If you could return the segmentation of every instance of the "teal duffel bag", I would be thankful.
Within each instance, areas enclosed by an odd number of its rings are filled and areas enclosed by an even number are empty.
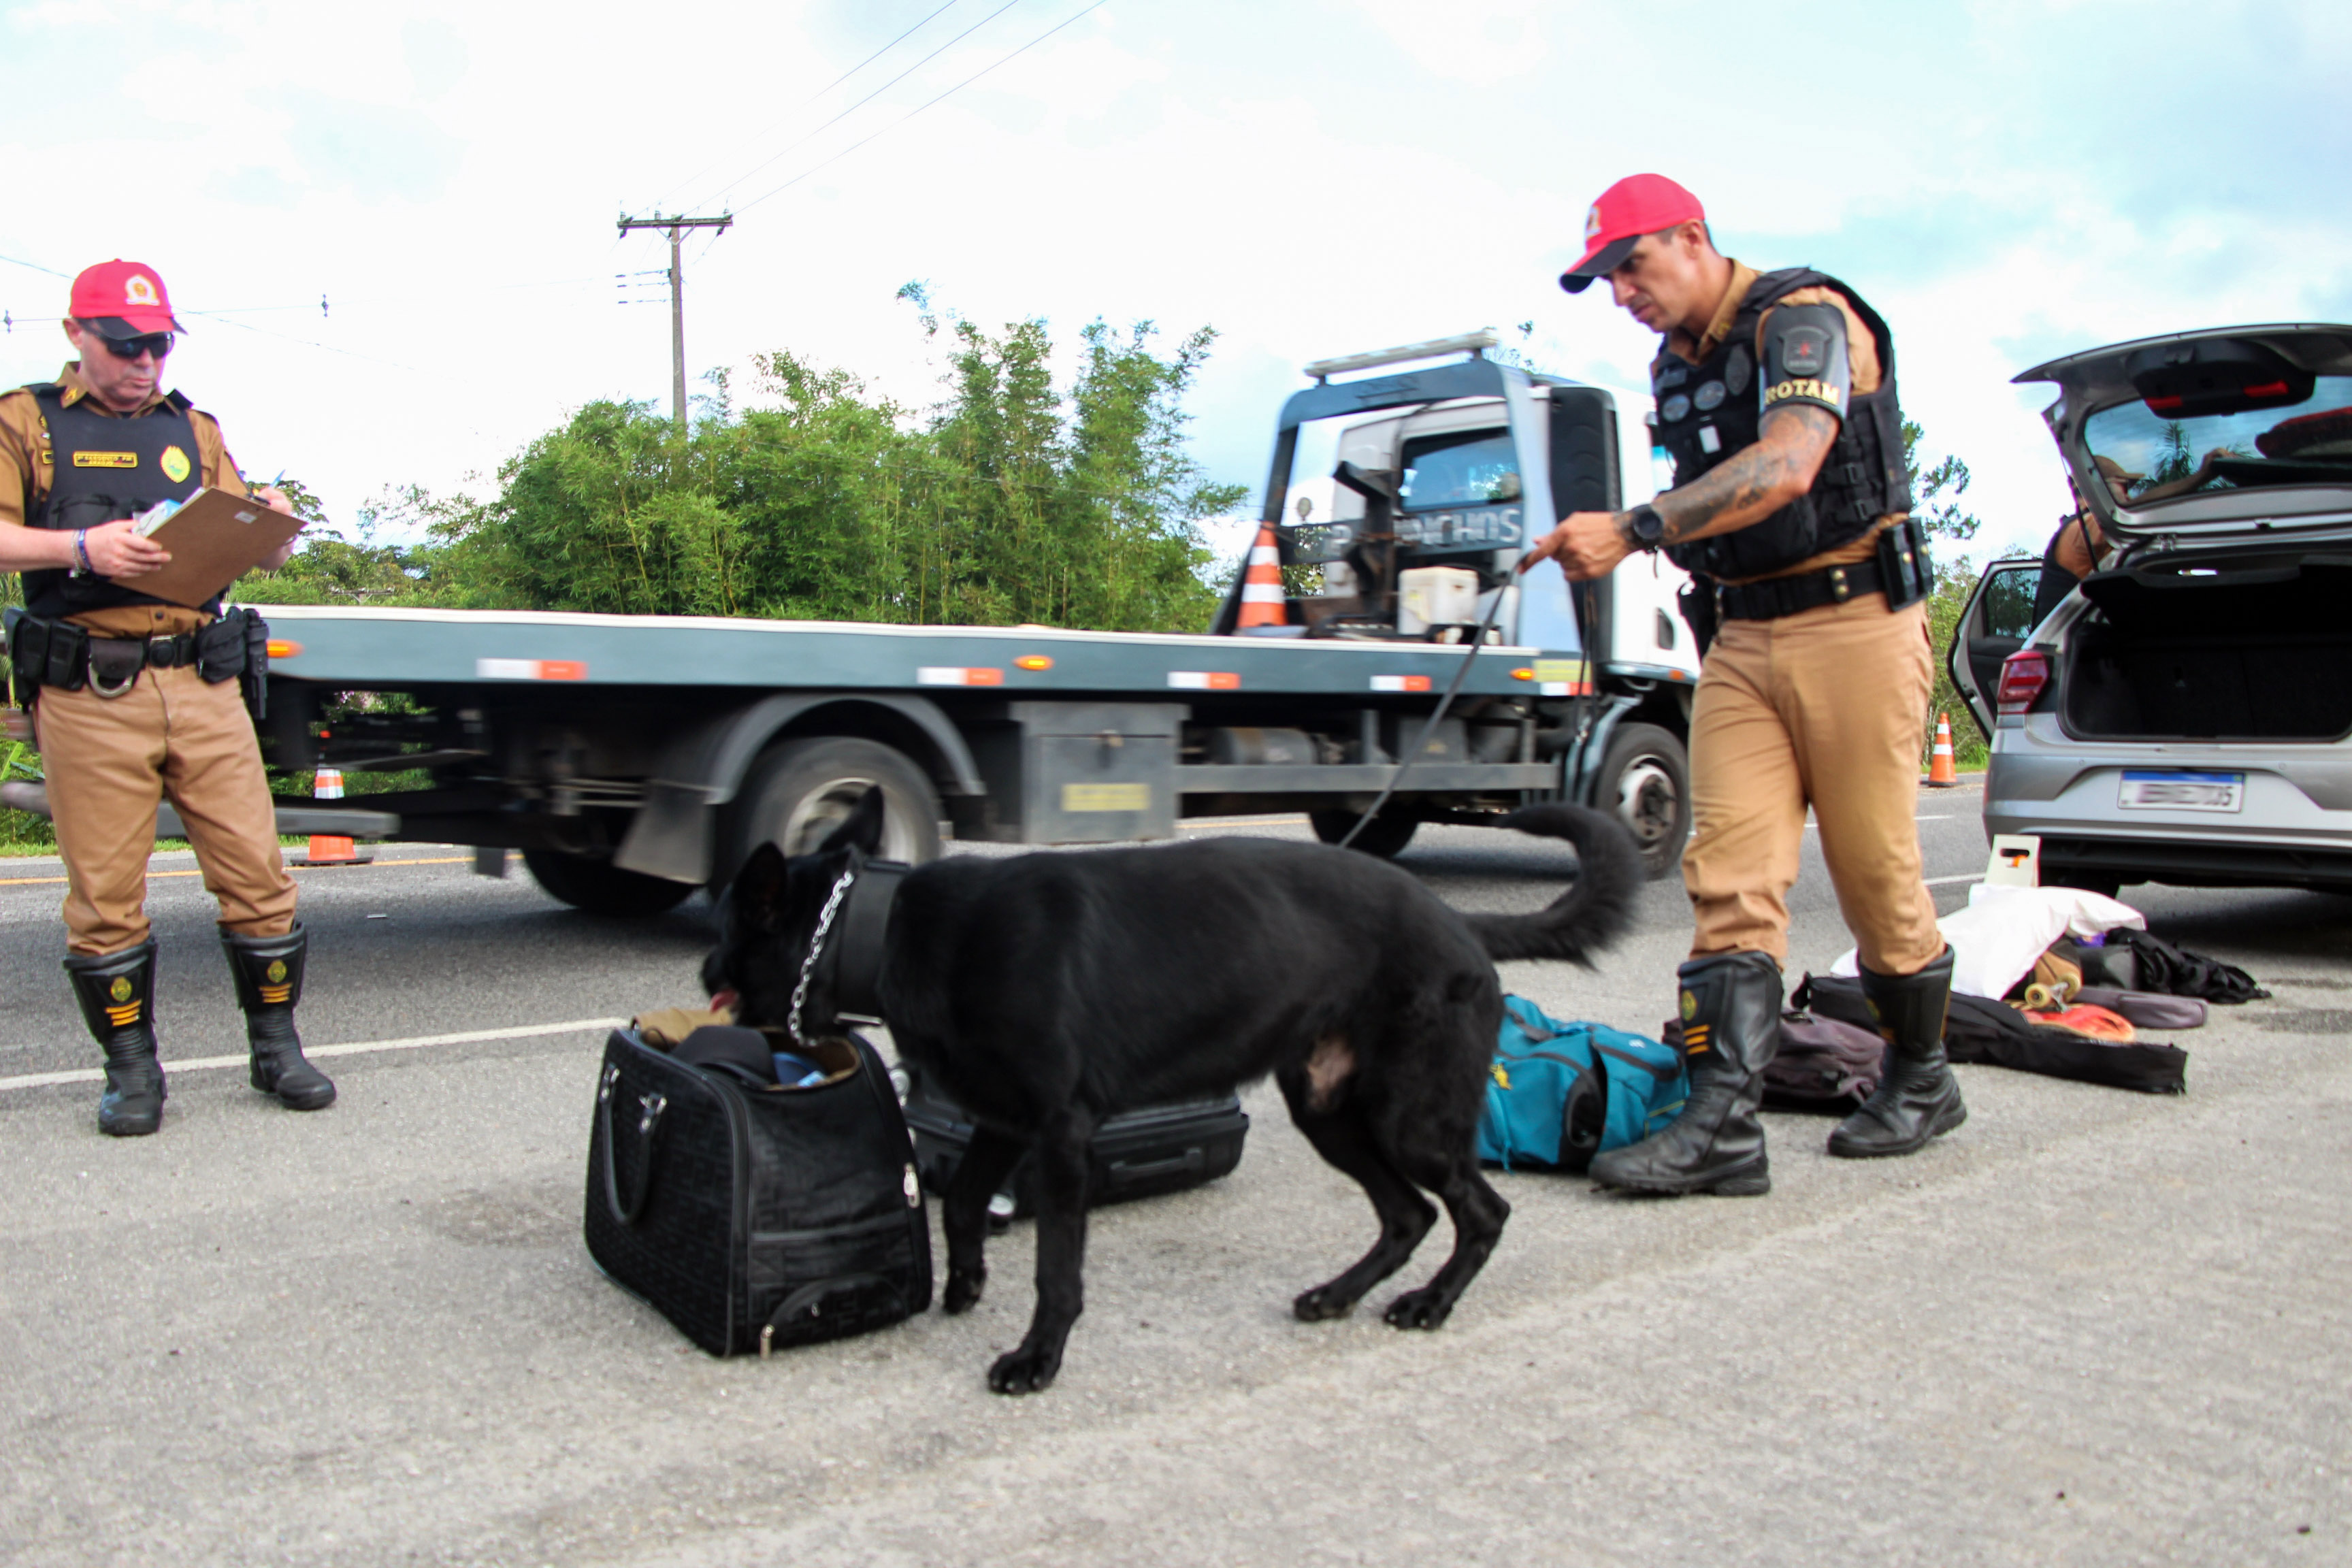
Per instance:
[[[1508,995],[1478,1135],[1478,1157],[1506,1169],[1528,1168],[1583,1173],[1597,1152],[1641,1141],[1669,1124],[1682,1110],[1689,1086],[1680,1052],[1654,1039],[1587,1022],[1565,1022],[1549,1017],[1525,998]]]

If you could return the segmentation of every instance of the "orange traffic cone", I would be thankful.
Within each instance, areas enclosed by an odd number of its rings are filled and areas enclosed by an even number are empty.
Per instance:
[[[310,837],[306,857],[294,861],[295,865],[310,867],[367,864],[373,858],[357,853],[353,840],[350,837],[315,834]],[[321,766],[315,774],[314,800],[340,800],[343,797],[342,778],[339,769]]]
[[[1288,622],[1286,596],[1281,579],[1276,538],[1272,526],[1263,524],[1250,552],[1244,575],[1236,629],[1244,631],[1258,627],[1285,626]]]
[[[1952,732],[1948,714],[1939,713],[1931,754],[1931,763],[1927,782],[1931,787],[1953,787],[1958,784]]]

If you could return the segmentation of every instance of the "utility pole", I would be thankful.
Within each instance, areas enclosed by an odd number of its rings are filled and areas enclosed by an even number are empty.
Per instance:
[[[684,229],[708,227],[722,232],[732,225],[731,214],[710,217],[662,216],[657,214],[642,219],[621,216],[617,227],[622,234],[639,229],[667,229],[671,251],[671,260],[668,274],[673,321],[674,401],[674,421],[682,436],[688,427],[683,325],[681,240]]]

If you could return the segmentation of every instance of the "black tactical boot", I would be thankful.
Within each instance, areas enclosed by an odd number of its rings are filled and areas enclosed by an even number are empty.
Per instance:
[[[304,1058],[292,1012],[300,998],[308,934],[298,922],[287,935],[265,938],[238,937],[224,929],[220,936],[233,970],[239,1004],[246,1015],[251,1057],[250,1081],[254,1089],[274,1094],[289,1109],[307,1110],[327,1108],[337,1098],[334,1084]]]
[[[106,1053],[105,1088],[99,1106],[100,1131],[116,1136],[143,1136],[157,1131],[166,1091],[152,1027],[152,989],[157,947],[152,939],[138,946],[108,955],[69,955],[63,961],[89,1031]]]
[[[1967,1112],[1958,1084],[1948,1067],[1943,1037],[1953,969],[1953,954],[1948,946],[1933,963],[1911,976],[1886,976],[1864,968],[1860,972],[1865,999],[1888,1048],[1876,1091],[1829,1135],[1828,1152],[1841,1157],[1865,1158],[1909,1154],[1965,1122]]]
[[[1636,1144],[1602,1152],[1592,1160],[1590,1174],[1601,1185],[1653,1194],[1711,1193],[1727,1196],[1762,1195],[1770,1190],[1765,1141],[1758,1112],[1763,1091],[1763,1070],[1776,1050],[1782,997],[1781,972],[1769,955],[1738,952],[1688,962],[1679,970],[1683,1047],[1692,1086],[1685,1108],[1669,1127]]]

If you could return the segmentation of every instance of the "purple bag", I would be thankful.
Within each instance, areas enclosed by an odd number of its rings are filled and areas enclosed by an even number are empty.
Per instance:
[[[1763,1105],[1769,1110],[1846,1115],[1874,1093],[1880,1078],[1885,1047],[1882,1038],[1865,1027],[1792,1008],[1782,1013],[1775,1056],[1765,1068]],[[1661,1028],[1663,1040],[1679,1052],[1683,1039],[1679,1020],[1670,1020]]]
[[[2208,1003],[2196,997],[2086,986],[2074,1000],[2116,1012],[2137,1028],[2176,1029],[2200,1027],[2207,1021]]]

